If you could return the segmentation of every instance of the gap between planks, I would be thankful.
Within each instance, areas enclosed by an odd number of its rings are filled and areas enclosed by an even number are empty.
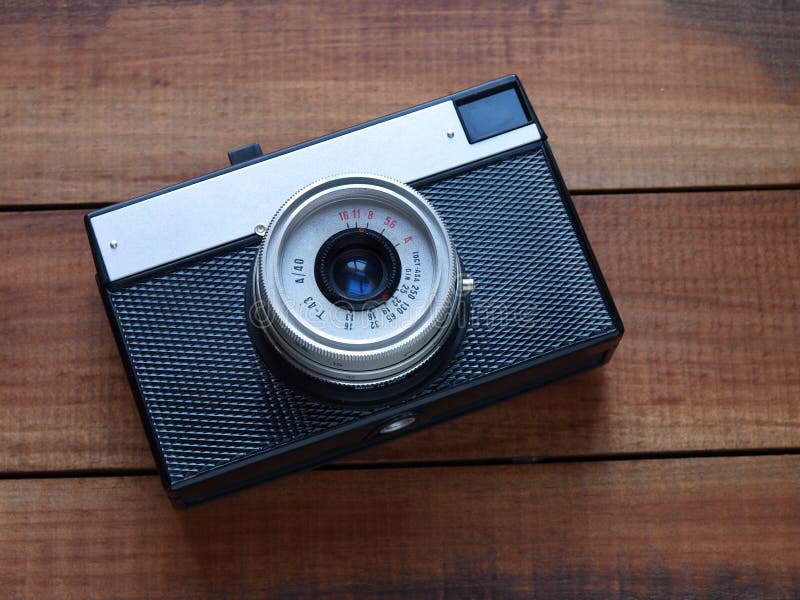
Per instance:
[[[459,459],[420,461],[399,461],[359,462],[355,460],[348,462],[336,462],[320,466],[310,471],[345,471],[409,469],[446,468],[567,464],[572,463],[627,462],[663,460],[732,458],[780,456],[800,456],[800,448],[790,447],[789,448],[730,449],[660,452],[639,452],[581,455],[549,456],[521,456],[475,459]],[[93,478],[114,477],[148,477],[158,475],[156,469],[76,469],[78,470],[26,471],[8,472],[0,473],[0,480]]]
[[[706,186],[634,188],[600,189],[580,189],[570,190],[570,196],[599,196],[665,194],[671,194],[680,193],[691,194],[739,192],[800,191],[800,182],[791,184],[730,185]],[[95,211],[130,199],[122,198],[115,203],[76,203],[26,204],[22,203],[12,204],[7,204],[0,200],[0,213],[37,212],[68,210],[78,210]]]

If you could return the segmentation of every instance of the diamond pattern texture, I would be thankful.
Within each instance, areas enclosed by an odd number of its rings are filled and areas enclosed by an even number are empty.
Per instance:
[[[245,329],[244,288],[258,246],[253,245],[209,258],[111,292],[112,312],[117,320],[139,384],[150,423],[165,460],[168,477],[174,483],[224,463],[326,430],[364,416],[365,411],[342,408],[300,396],[266,369],[253,348]],[[445,372],[414,397],[441,390],[615,329],[541,150],[535,150],[434,183],[421,190],[445,220],[467,272],[476,280],[470,326],[458,355]]]

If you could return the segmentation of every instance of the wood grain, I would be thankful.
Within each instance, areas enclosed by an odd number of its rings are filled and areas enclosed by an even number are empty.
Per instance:
[[[353,457],[354,461],[407,461],[522,456],[588,455],[609,453],[800,447],[800,237],[800,196],[797,191],[593,196],[576,198],[578,209],[626,325],[626,334],[610,366]],[[4,384],[0,388],[0,446],[0,470],[7,472],[76,469],[151,468],[151,459],[93,279],[93,270],[79,210],[0,214],[0,292],[0,330],[3,342],[0,353]]]
[[[258,138],[265,150],[273,150],[422,102],[510,72],[517,72],[525,83],[572,189],[636,189],[683,186],[750,186],[800,183],[800,11],[791,3],[774,3],[765,11],[744,2],[517,2],[396,2],[312,3],[103,2],[94,0],[58,3],[10,0],[0,13],[0,205],[104,203],[126,199],[225,166],[225,151]]]
[[[628,598],[795,598],[800,582],[800,485],[796,476],[800,461],[797,456],[543,465],[312,472],[180,513],[170,507],[155,477],[23,480],[0,481],[0,562],[0,587],[8,597],[161,598],[365,597]]]
[[[492,2],[288,2],[4,1],[0,10],[0,268],[0,596],[12,598],[220,598],[307,597],[797,598],[800,591],[800,222],[800,189],[697,193],[698,188],[800,188],[800,11],[794,2],[752,3],[715,0]],[[132,197],[225,166],[225,151],[257,139],[269,152],[511,72],[519,73],[546,130],[571,190],[615,193],[579,196],[575,202],[626,324],[627,334],[610,366],[352,457],[334,469],[302,474],[183,512],[173,511],[151,470],[153,465],[94,282],[82,221],[84,208]],[[667,459],[661,454],[717,451],[765,455]],[[510,457],[549,457],[550,461],[511,465]],[[642,453],[649,460],[606,460],[619,453]],[[433,466],[448,459],[486,465]],[[617,193],[668,189],[693,193]]]

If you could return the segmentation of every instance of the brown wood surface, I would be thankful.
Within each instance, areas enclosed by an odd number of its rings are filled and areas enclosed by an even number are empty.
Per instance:
[[[784,447],[800,448],[800,196],[796,191],[579,196],[575,202],[628,330],[613,362],[602,370],[526,395],[481,412],[353,457],[351,461],[421,460]],[[0,429],[1,464],[3,472],[69,469],[149,468],[153,464],[93,278],[93,269],[79,210],[0,214],[0,247],[5,261],[0,286],[8,300],[0,308],[6,384],[0,388],[0,422],[16,425]]]
[[[800,178],[800,13],[795,2],[771,3],[768,8],[716,1],[531,3],[519,2],[319,2],[315,4],[236,2],[135,3],[88,0],[58,4],[15,0],[4,2],[0,22],[0,205],[103,203],[129,198],[224,166],[226,151],[258,138],[265,150],[274,150],[512,72],[519,73],[550,136],[571,189],[637,189],[657,187],[799,184]]]
[[[453,597],[652,598],[795,598],[800,576],[800,484],[797,477],[800,458],[778,456],[483,467],[325,471],[308,473],[188,511],[176,512],[166,504],[156,477],[24,480],[0,482],[0,586],[8,597],[140,598],[252,598],[318,595],[389,596],[403,598]]]
[[[6,0],[0,11],[0,598],[242,598],[318,596],[621,598],[797,598],[800,593],[800,8],[795,1],[763,4],[714,0],[579,2],[113,2],[96,0],[56,3]],[[570,189],[585,192],[575,202],[628,330],[609,366],[364,453],[326,470],[303,474],[181,513],[172,510],[159,484],[95,285],[81,217],[89,207],[128,198],[225,166],[225,151],[257,139],[268,152],[511,72],[519,74],[548,133]]]

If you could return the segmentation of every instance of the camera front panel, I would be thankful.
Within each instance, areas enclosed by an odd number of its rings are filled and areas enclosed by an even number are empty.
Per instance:
[[[622,325],[538,122],[517,77],[507,76],[434,101],[261,157],[253,157],[223,170],[86,215],[86,223],[102,296],[163,482],[175,506],[184,506],[315,465],[608,361],[622,334]],[[382,202],[390,196],[404,199],[408,224],[436,221],[448,242],[407,232],[401,239],[435,242],[417,250],[421,263],[409,265],[407,253],[385,249],[397,240],[380,232],[371,236],[336,235],[310,243],[334,215],[310,228],[296,227],[304,254],[288,257],[315,263],[315,288],[307,278],[316,311],[336,312],[324,302],[359,302],[357,310],[399,319],[403,293],[424,308],[438,297],[451,309],[394,328],[418,334],[382,349],[368,339],[353,336],[284,327],[272,320],[281,310],[269,273],[286,266],[287,253],[279,252],[280,224],[291,230],[293,218],[282,219],[282,206],[305,210],[305,192],[336,202],[342,186],[359,190],[360,202]],[[396,258],[402,271],[433,275],[436,293],[414,297],[394,278]],[[446,246],[449,261],[436,263],[448,280],[425,268],[423,253],[444,257]],[[326,393],[308,377],[309,372],[334,386]],[[316,348],[291,341],[303,337],[324,342]],[[298,315],[286,312],[294,324]]]
[[[170,487],[233,463],[318,438],[339,427],[366,421],[386,407],[355,409],[299,393],[279,374],[268,371],[247,335],[244,292],[260,240],[256,236],[142,276],[116,282],[105,287],[110,316],[118,334],[165,481]],[[462,389],[540,358],[620,333],[617,320],[572,216],[570,202],[562,193],[545,144],[541,142],[413,184],[439,212],[450,232],[465,269],[475,281],[469,327],[455,358],[441,374],[390,408],[401,415],[407,406],[451,390]]]

